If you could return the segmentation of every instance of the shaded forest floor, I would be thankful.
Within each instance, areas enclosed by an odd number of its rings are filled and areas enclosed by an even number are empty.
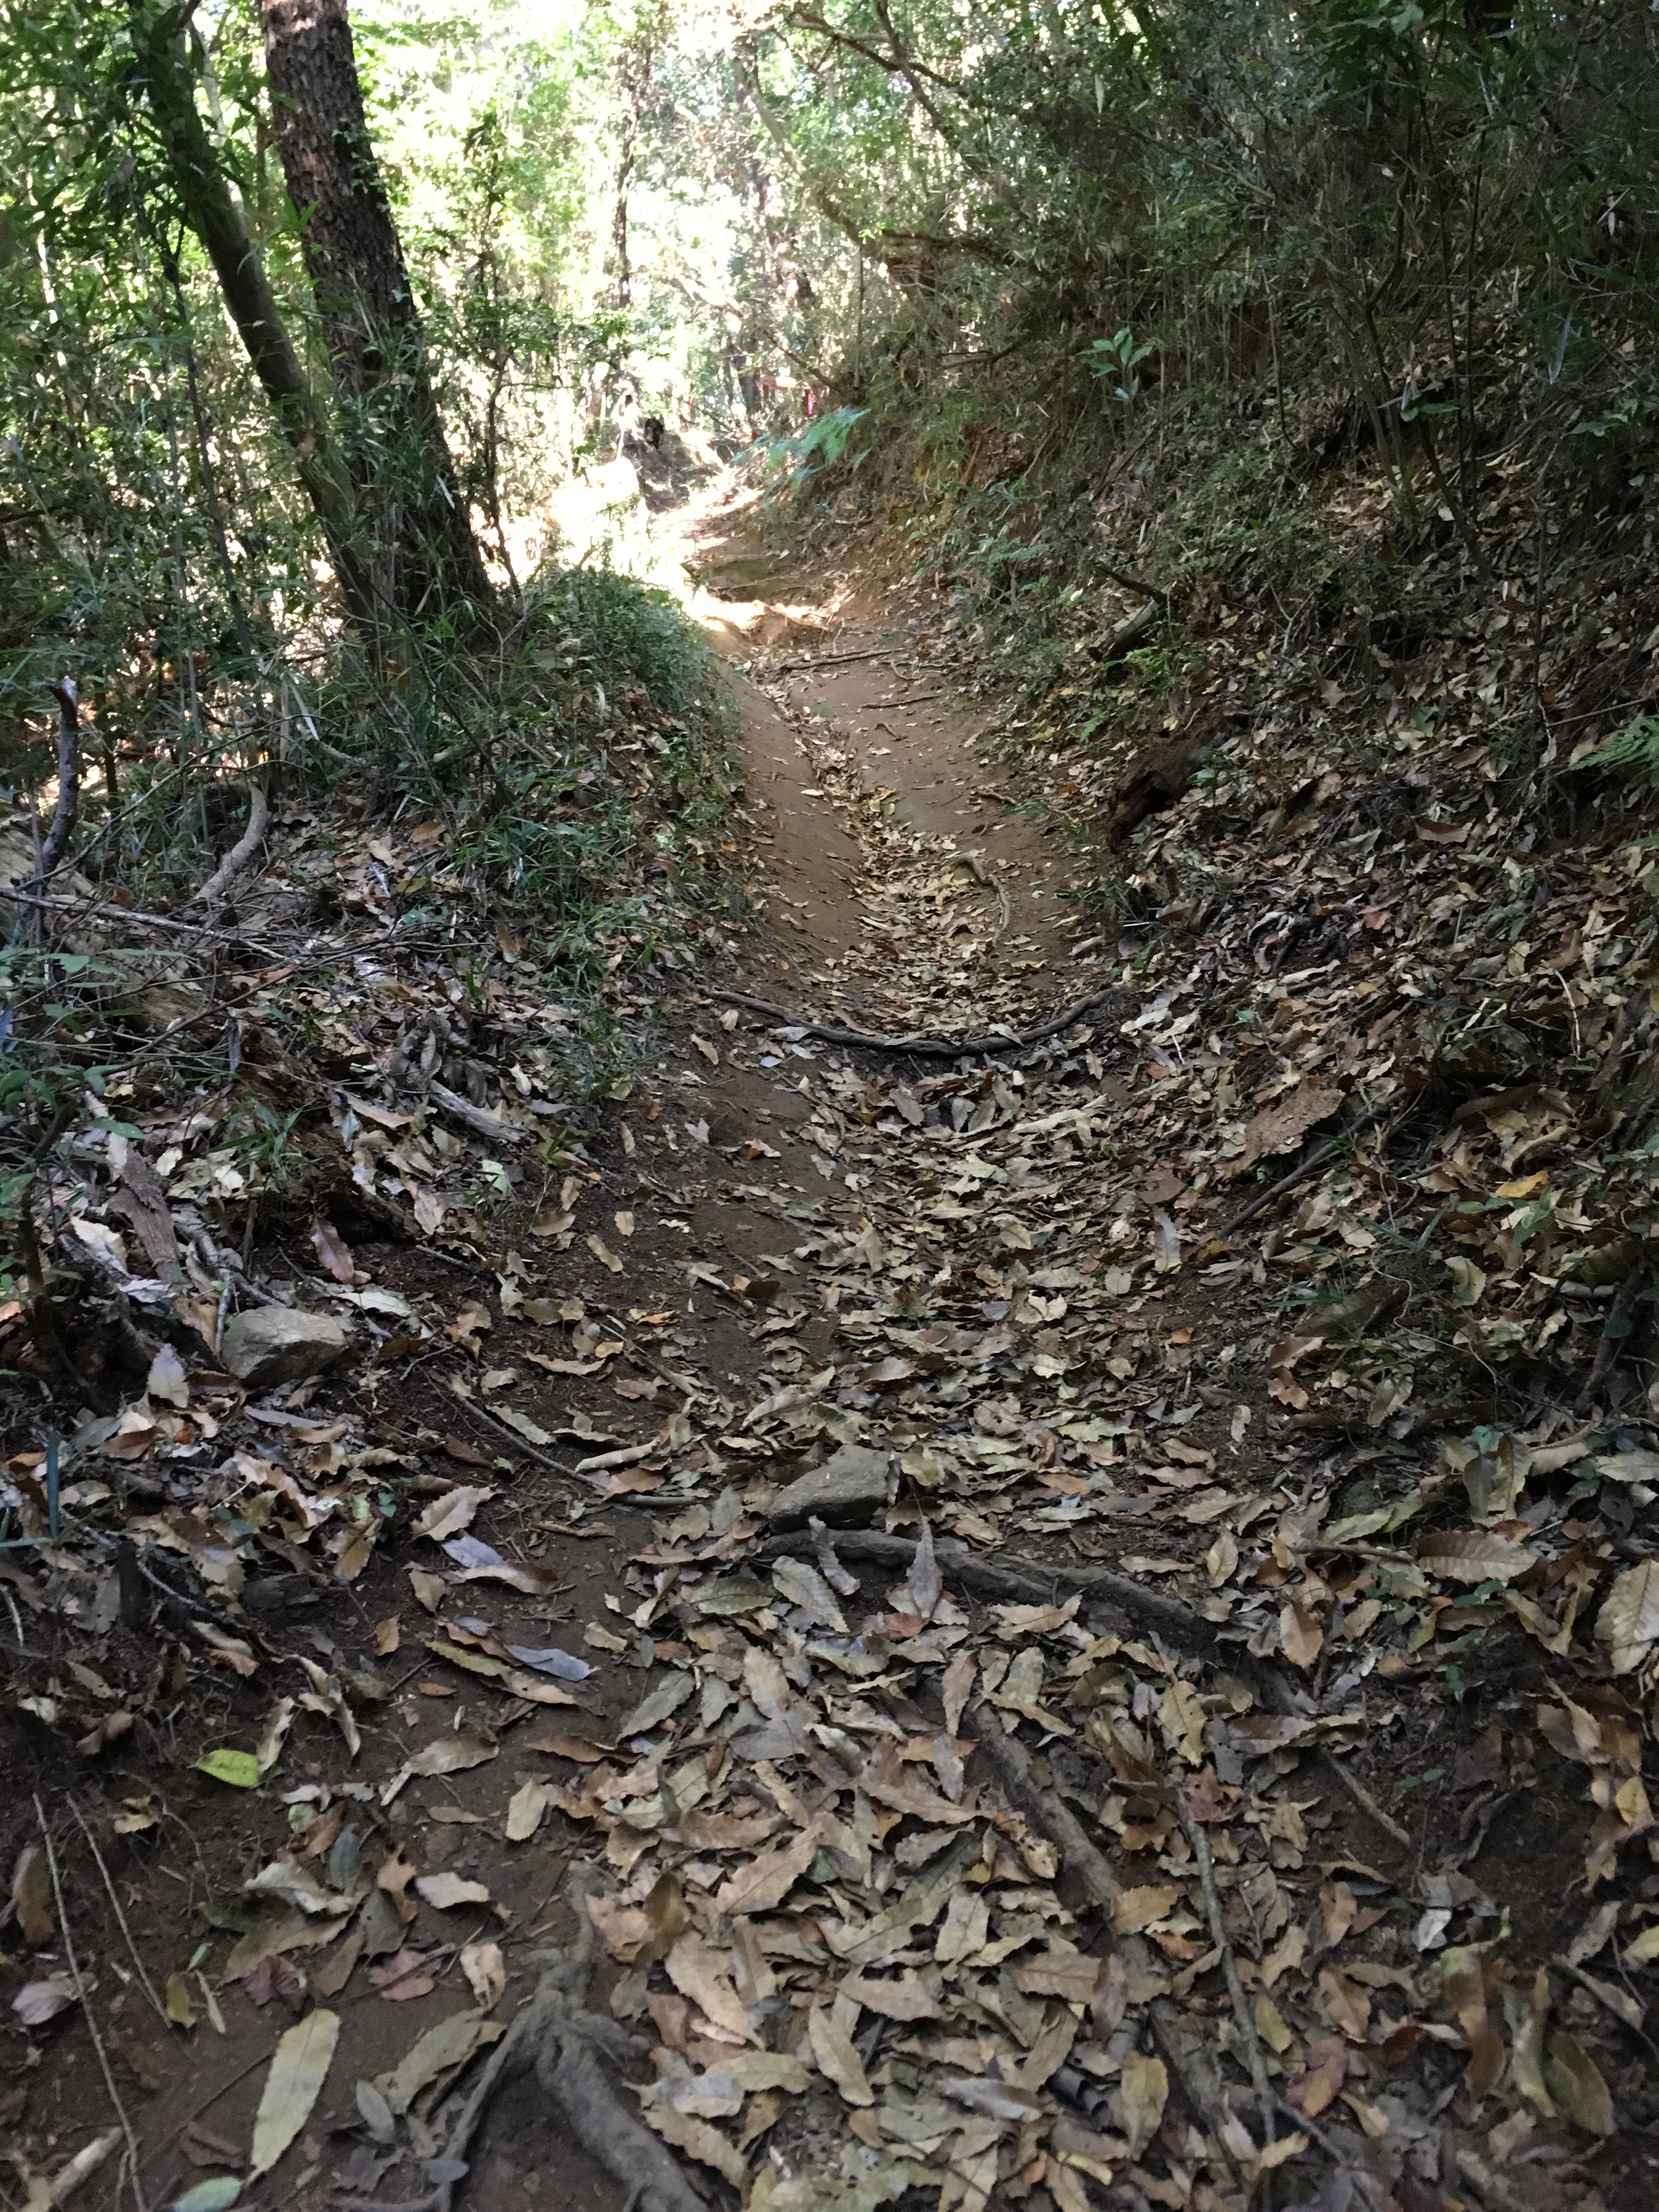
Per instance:
[[[624,1096],[592,1137],[493,1210],[420,1229],[374,1183],[412,1138],[407,1099],[343,1084],[314,1202],[243,1251],[241,1282],[349,1324],[342,1360],[265,1387],[165,1352],[66,1469],[64,1540],[0,1554],[15,1694],[1,1724],[16,1913],[3,1940],[16,2062],[0,2115],[30,2205],[89,2140],[118,2134],[82,2197],[172,2203],[206,2175],[244,2176],[263,2110],[266,2203],[411,2203],[435,2185],[466,2074],[574,1933],[569,1868],[601,1867],[595,2008],[633,2035],[646,2118],[710,2197],[763,2206],[1004,2205],[1638,2207],[1654,2201],[1659,2123],[1647,2022],[1659,1905],[1643,1777],[1659,1589],[1648,1583],[1658,1462],[1647,1383],[1646,1093],[1648,859],[1626,827],[1600,851],[1552,834],[1522,889],[1502,782],[1480,760],[1322,755],[1285,714],[1142,830],[1115,904],[1063,829],[1073,774],[1010,741],[972,649],[875,546],[792,559],[712,502],[689,550],[742,713],[747,781],[732,833],[753,907],[716,956],[666,975]],[[82,1157],[82,1242],[185,1249],[212,1132],[170,1100],[126,1151]],[[460,2191],[467,2202],[630,2202],[527,2081],[502,2094]],[[447,1146],[521,1163],[535,1126],[511,1089],[447,1124]],[[339,2022],[321,2093],[270,2079],[277,2039],[323,2010]],[[1583,1225],[1582,1255],[1521,1264],[1544,1194]],[[6,1471],[23,1510],[46,1507],[34,1416],[20,1412]],[[986,1037],[997,1048],[928,1054],[820,1036]],[[1413,1023],[1462,992],[1471,1012],[1424,1044]],[[788,1492],[820,1468],[821,1534]]]

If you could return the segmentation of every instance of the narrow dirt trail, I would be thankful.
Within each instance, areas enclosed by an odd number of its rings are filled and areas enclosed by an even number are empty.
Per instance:
[[[466,2074],[574,1938],[569,1870],[598,1868],[596,2014],[570,2047],[624,2055],[652,2128],[719,2203],[798,2212],[898,2203],[1063,2212],[1150,2202],[1231,2212],[1283,2159],[1329,2203],[1548,2205],[1643,2203],[1645,2148],[1594,2172],[1571,2135],[1504,2194],[1481,2190],[1494,2153],[1461,2087],[1476,1996],[1443,1974],[1507,1920],[1516,2008],[1557,1949],[1589,1814],[1536,1786],[1556,1753],[1524,1735],[1542,1672],[1487,1645],[1445,1680],[1381,1641],[1411,1561],[1378,1544],[1336,1562],[1319,1531],[1376,1507],[1388,1455],[1294,1429],[1267,1381],[1279,1292],[1257,1256],[1193,1224],[1226,1196],[1224,1168],[1189,1129],[1227,1078],[1221,1042],[1161,996],[1144,1009],[1072,905],[1063,853],[994,785],[926,609],[870,574],[809,577],[713,517],[692,553],[742,713],[749,779],[740,820],[757,911],[711,971],[683,972],[625,1098],[544,1206],[482,1261],[364,1239],[356,1279],[419,1343],[252,1404],[243,1444],[318,1481],[352,1455],[380,1453],[398,1510],[352,1587],[323,1580],[275,1521],[264,1540],[295,1571],[246,1588],[258,1670],[159,1668],[140,1743],[88,1771],[39,1762],[30,1786],[77,1795],[112,1880],[59,1821],[70,1917],[96,1980],[15,2103],[38,2148],[123,2093],[151,2204],[245,2164],[278,2033],[319,2007],[338,2017],[338,2050],[261,2202],[440,2208]],[[459,2158],[464,2212],[619,2211],[644,2174],[605,2111],[582,2147],[533,2072],[510,2081]],[[1017,1030],[1092,995],[1091,1012],[1028,1048],[928,1057],[846,1048],[810,1033],[812,1019],[888,1035]],[[204,1748],[262,1745],[261,1787],[232,1790],[196,1765]],[[1604,1994],[1570,2017],[1575,2052],[1618,2073]]]

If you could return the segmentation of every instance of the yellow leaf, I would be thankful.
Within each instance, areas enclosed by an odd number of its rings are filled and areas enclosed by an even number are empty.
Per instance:
[[[775,1910],[806,1871],[817,1855],[821,1828],[815,1823],[789,1848],[757,1857],[736,1873],[717,1893],[716,1904],[719,1911],[728,1914],[759,1913]]]
[[[1212,1587],[1218,1589],[1227,1582],[1237,1565],[1239,1553],[1237,1540],[1230,1531],[1224,1531],[1212,1544],[1206,1558],[1206,1571]]]
[[[1167,1917],[1182,1893],[1175,1885],[1149,1885],[1127,1889],[1111,1901],[1111,1918],[1115,1931],[1121,1935],[1135,1935]]]
[[[1614,2124],[1611,2094],[1596,2065],[1572,2035],[1562,2030],[1551,2037],[1543,2075],[1556,2102],[1579,2127],[1594,2135],[1606,2136],[1613,2133]]]
[[[1128,2140],[1130,2158],[1138,2160],[1152,2140],[1161,2122],[1168,2094],[1168,2075],[1163,2061],[1133,2050],[1126,2054],[1121,2063],[1120,2086],[1111,2100],[1114,2124]]]
[[[1189,1764],[1201,1766],[1204,1758],[1203,1734],[1206,1715],[1196,1694],[1188,1683],[1178,1679],[1171,1682],[1159,1702],[1159,1723],[1167,1741]]]
[[[1542,2069],[1544,2031],[1550,2004],[1550,1986],[1547,1972],[1539,1970],[1528,1992],[1507,1981],[1501,1988],[1506,2021],[1511,2035],[1510,2081],[1546,2119],[1555,2117],[1555,2107],[1547,2087]]]
[[[657,2132],[702,2164],[714,2167],[738,2191],[744,2189],[748,2180],[747,2167],[737,2149],[720,2130],[706,2121],[683,2113],[669,2105],[653,2105],[642,2116]]]
[[[589,1249],[600,1262],[613,1273],[622,1273],[623,1263],[598,1235],[591,1235],[585,1238]]]
[[[1326,2014],[1340,2033],[1357,2044],[1364,2043],[1370,2014],[1370,2001],[1356,1984],[1339,1970],[1327,1967],[1319,1975],[1319,1990]]]
[[[55,1926],[52,1906],[50,1869],[39,1844],[27,1844],[16,1861],[12,1884],[12,1899],[26,1942],[33,1950],[43,1948],[52,1941]]]
[[[1273,2169],[1307,2150],[1310,2138],[1299,2131],[1279,2138],[1261,2150],[1255,2162],[1255,2172],[1259,2174]]]
[[[665,1970],[674,1986],[700,2007],[709,2021],[751,2043],[757,2040],[748,2011],[733,1986],[722,1960],[730,1954],[721,1953],[692,1932],[681,1934],[665,1959]]]
[[[1282,2055],[1294,2041],[1293,2033],[1269,1996],[1264,1991],[1257,1994],[1255,2003],[1255,2021],[1259,2038],[1277,2055]]]
[[[167,1977],[165,1990],[165,2014],[170,2021],[188,2030],[196,2025],[197,2017],[185,1975],[175,1971]]]

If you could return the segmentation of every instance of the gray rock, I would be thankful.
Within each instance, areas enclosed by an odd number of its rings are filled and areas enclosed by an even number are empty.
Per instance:
[[[889,1502],[893,1493],[887,1453],[865,1447],[844,1444],[820,1468],[799,1478],[779,1494],[768,1512],[769,1525],[781,1531],[803,1527],[815,1516],[831,1527],[860,1524]]]
[[[326,1316],[276,1305],[251,1309],[233,1316],[225,1328],[220,1356],[225,1370],[255,1390],[318,1375],[339,1359],[348,1348],[348,1336],[339,1322]]]

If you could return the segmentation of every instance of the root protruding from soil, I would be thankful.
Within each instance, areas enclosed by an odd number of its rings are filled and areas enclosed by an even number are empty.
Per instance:
[[[602,1885],[598,1869],[581,1864],[572,1870],[568,1893],[578,1923],[576,1939],[566,1952],[547,1954],[538,1989],[504,2038],[497,2044],[454,2120],[441,2155],[428,2165],[444,2175],[425,2196],[396,2206],[343,2199],[341,2212],[452,2212],[471,2143],[496,2095],[506,2082],[532,2071],[576,2140],[627,2191],[631,2212],[708,2212],[704,2199],[690,2185],[671,2154],[622,2101],[601,2061],[619,2064],[641,2047],[616,2021],[586,2009],[586,1993],[595,1962],[595,1933],[586,1899]]]

